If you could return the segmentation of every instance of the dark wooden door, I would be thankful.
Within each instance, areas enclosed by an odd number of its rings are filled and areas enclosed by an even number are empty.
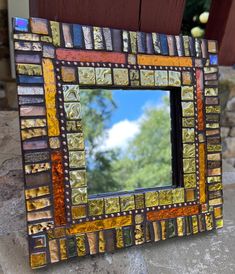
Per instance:
[[[170,34],[179,34],[180,32],[183,13],[186,0],[30,0],[30,16],[37,17],[42,17],[51,20],[57,20],[70,23],[76,23],[99,26],[104,26],[129,30],[139,30],[147,32],[156,32]]]

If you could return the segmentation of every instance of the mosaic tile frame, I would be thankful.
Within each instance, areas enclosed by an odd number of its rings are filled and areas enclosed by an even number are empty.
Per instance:
[[[218,73],[217,42],[203,39],[194,39],[190,37],[128,31],[55,22],[37,18],[13,18],[16,69],[17,75],[20,122],[24,171],[25,175],[25,192],[30,262],[31,268],[38,268],[73,257],[108,252],[135,245],[189,235],[223,227],[222,209],[221,148],[219,117],[220,109],[218,95]],[[84,143],[80,118],[79,87],[145,88],[162,88],[181,87],[183,158],[183,187],[171,187],[164,189],[149,189],[124,193],[110,194],[89,198],[87,192]]]

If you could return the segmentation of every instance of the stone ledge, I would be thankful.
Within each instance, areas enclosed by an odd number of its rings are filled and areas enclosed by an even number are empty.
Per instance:
[[[235,203],[235,173],[233,168],[225,167],[227,171],[222,175],[225,182],[224,201],[225,201],[224,214],[224,228],[217,231],[181,238],[170,239],[166,241],[153,244],[146,244],[142,246],[125,249],[113,254],[100,255],[81,259],[77,258],[68,261],[48,266],[47,268],[39,271],[46,274],[62,274],[66,273],[77,274],[99,273],[106,274],[153,274],[157,273],[168,274],[208,273],[219,274],[221,273],[226,274],[235,273],[235,217],[234,213]],[[0,114],[0,174],[0,274],[11,274],[20,273],[24,274],[35,273],[35,271],[31,271],[28,264],[28,259],[25,217],[25,210],[23,194],[23,179],[19,138],[18,115],[17,111],[2,111]]]

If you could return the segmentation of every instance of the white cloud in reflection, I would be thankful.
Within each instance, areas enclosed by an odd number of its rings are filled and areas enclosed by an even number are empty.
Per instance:
[[[126,119],[114,124],[111,128],[107,130],[106,135],[104,139],[104,143],[101,145],[101,149],[108,149],[121,148],[125,148],[130,140],[131,140],[138,134],[140,121],[139,119],[137,120],[131,121],[127,119]]]

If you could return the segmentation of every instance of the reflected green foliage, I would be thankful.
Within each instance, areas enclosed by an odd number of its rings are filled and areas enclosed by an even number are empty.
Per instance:
[[[116,181],[121,181],[123,184],[123,189],[128,190],[132,190],[138,188],[143,188],[157,186],[172,185],[171,170],[170,122],[169,115],[169,111],[166,110],[166,106],[161,108],[151,108],[145,110],[145,117],[140,123],[140,131],[128,145],[126,152],[119,159],[113,163],[114,172]]]
[[[111,91],[98,89],[96,90],[81,90],[80,96],[82,107],[82,115],[86,152],[86,157],[88,177],[89,193],[101,193],[113,191],[116,191],[120,189],[117,182],[113,179],[112,168],[111,163],[117,158],[115,151],[99,151],[98,148],[104,137],[104,132],[107,127],[107,123],[116,107],[115,103],[113,100]]]
[[[130,190],[138,188],[142,188],[167,185],[171,185],[172,181],[171,174],[171,151],[169,106],[166,99],[162,107],[154,108],[153,107],[145,109],[143,117],[140,121],[138,134],[127,144],[126,149],[121,149],[109,150],[99,149],[105,137],[105,130],[112,113],[115,109],[116,105],[112,97],[112,92],[105,90],[87,90],[81,92],[82,114],[87,156],[88,186],[88,190],[89,194],[102,193],[115,191]]]

